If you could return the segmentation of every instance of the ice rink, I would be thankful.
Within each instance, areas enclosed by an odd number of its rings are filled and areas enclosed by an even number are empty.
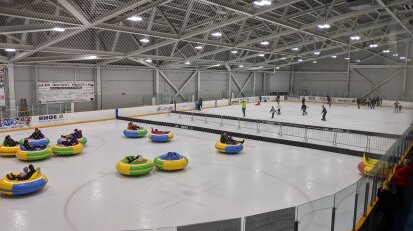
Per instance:
[[[123,137],[122,132],[128,122],[111,120],[104,122],[89,123],[48,128],[42,130],[45,135],[51,138],[52,145],[61,134],[66,134],[76,127],[81,129],[89,141],[82,154],[70,157],[55,157],[35,163],[47,175],[49,182],[41,192],[21,198],[2,197],[0,214],[1,230],[131,230],[184,225],[246,216],[298,205],[333,194],[356,182],[361,177],[356,167],[361,158],[341,154],[250,140],[246,141],[244,151],[238,155],[225,155],[217,152],[213,146],[219,137],[213,134],[177,129],[157,127],[174,131],[175,137],[171,143],[157,144],[150,142],[148,138],[138,139],[128,139]],[[185,170],[178,172],[162,172],[155,170],[147,176],[134,178],[122,176],[115,169],[115,163],[125,156],[141,154],[150,159],[171,151],[175,151],[188,157],[189,165]],[[15,158],[0,158],[0,174],[5,175],[11,171],[18,171],[28,164]],[[321,224],[330,220],[310,215],[300,225],[300,230],[327,230]],[[310,104],[310,114],[314,117],[286,116],[290,113],[299,114],[299,109],[284,107],[282,117],[287,121],[297,118],[319,122],[314,108],[321,106]],[[238,106],[208,110],[208,112],[237,114]],[[269,115],[267,106],[257,107],[249,104],[249,112],[255,111],[265,117]],[[334,118],[339,115],[335,106],[331,111],[328,124],[338,126]],[[31,131],[18,131],[10,134],[16,139],[28,136]],[[381,109],[375,111],[362,110],[365,114],[379,113]],[[390,125],[382,122],[382,130],[391,129]],[[400,120],[397,129],[389,131],[401,132],[402,124]],[[400,114],[406,122],[408,113]],[[349,199],[348,205],[353,205],[354,200]],[[369,129],[374,129],[374,123],[370,123]],[[350,120],[344,115],[338,118]],[[346,226],[338,230],[348,230]],[[376,121],[384,122],[384,118]],[[150,129],[150,125],[143,125]]]
[[[375,132],[401,135],[411,123],[413,119],[413,110],[409,109],[403,109],[402,113],[394,113],[394,108],[390,107],[379,106],[374,109],[370,109],[363,105],[359,110],[356,105],[336,104],[332,104],[330,109],[326,103],[327,113],[327,121],[321,121],[321,113],[323,104],[317,103],[306,102],[308,115],[303,116],[301,110],[301,102],[294,102],[280,101],[281,111],[281,115],[275,115],[274,119],[271,119],[271,106],[277,107],[277,102],[271,102],[261,103],[260,107],[253,103],[247,104],[246,118],[270,120],[292,123],[319,126]],[[234,105],[232,106],[213,108],[209,108],[201,111],[205,113],[242,117],[241,105]]]
[[[289,140],[328,146],[333,146],[346,149],[373,153],[378,154],[384,154],[393,144],[396,139],[372,135],[357,134],[344,132],[339,132],[335,133],[318,129],[309,129],[287,126],[282,126],[260,123],[240,121],[233,119],[224,119],[198,116],[194,113],[213,114],[243,118],[241,109],[241,105],[228,106],[212,108],[207,108],[201,111],[192,111],[185,115],[174,113],[141,117],[143,119],[151,120],[195,126],[213,129],[221,129],[231,132],[256,135],[284,140]],[[245,118],[250,119],[272,121],[333,128],[354,130],[395,135],[401,135],[407,128],[413,120],[413,111],[405,108],[402,113],[394,113],[392,107],[378,107],[375,109],[369,109],[363,105],[360,110],[355,106],[340,104],[334,105],[330,108],[327,108],[327,121],[321,121],[321,108],[322,104],[316,103],[305,103],[309,106],[308,115],[304,116],[300,110],[301,102],[285,102],[281,101],[281,115],[275,115],[273,120],[270,112],[271,106],[276,107],[277,103],[273,102],[263,103],[259,106],[252,103],[248,104]]]

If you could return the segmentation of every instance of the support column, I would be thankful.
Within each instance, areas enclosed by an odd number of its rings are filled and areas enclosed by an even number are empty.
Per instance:
[[[155,71],[154,87],[153,92],[153,96],[155,100],[154,100],[156,105],[159,105],[160,104],[159,95],[159,86],[160,76],[160,72],[159,68],[156,68]]]
[[[290,84],[289,89],[289,93],[291,94],[293,90],[294,86],[294,66],[292,66],[292,68],[290,72],[290,79],[289,86]]]
[[[232,72],[233,71],[229,70],[229,74],[228,85],[228,92],[229,104],[231,104],[232,94]]]
[[[410,42],[407,42],[406,47],[406,58],[404,68],[404,73],[402,87],[402,99],[399,100],[405,100],[407,96],[406,93],[407,82],[408,68],[408,63],[407,59],[409,59],[410,47]]]
[[[6,85],[8,92],[8,100],[10,113],[10,117],[14,117],[17,116],[16,104],[15,91],[14,69],[14,65],[13,63],[9,63],[7,66],[7,87]]]
[[[96,94],[97,106],[97,110],[102,110],[102,93],[101,76],[101,67],[99,66],[97,66],[96,71]]]
[[[197,70],[197,91],[196,93],[197,99],[198,101],[201,97],[200,96],[200,91],[201,85],[200,87],[201,83],[201,71],[199,70]]]
[[[350,74],[351,68],[350,70],[351,64],[351,59],[350,55],[351,57],[350,51],[348,54],[347,67],[346,80],[345,93],[345,97],[348,98],[350,97],[350,91],[349,93],[350,83]]]
[[[253,84],[252,88],[253,86],[253,96],[256,96],[256,72],[253,72],[253,81],[252,86]]]
[[[263,77],[262,88],[262,94],[265,95],[266,95],[266,90],[267,82],[267,78],[266,73],[263,73]]]

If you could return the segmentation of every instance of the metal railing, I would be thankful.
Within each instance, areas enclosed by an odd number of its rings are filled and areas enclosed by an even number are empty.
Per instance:
[[[244,130],[245,134],[253,132],[264,136],[275,137],[282,139],[291,140],[337,147],[343,147],[351,149],[382,154],[390,148],[396,140],[396,135],[349,130],[345,129],[341,129],[303,125],[262,120],[247,119],[239,117],[235,117],[192,112],[177,112],[173,111],[167,115],[176,117],[182,120],[187,119],[184,123],[195,122],[199,123],[198,126],[204,126],[209,123],[228,129],[240,130]]]

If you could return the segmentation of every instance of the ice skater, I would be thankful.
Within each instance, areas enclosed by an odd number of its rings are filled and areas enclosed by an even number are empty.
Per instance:
[[[304,96],[302,99],[302,104],[304,105],[306,100]]]
[[[356,102],[357,102],[358,109],[360,109],[361,99],[357,98]]]
[[[376,107],[376,99],[374,98],[370,100],[372,101],[370,103],[371,109],[375,109]]]
[[[306,109],[310,107],[306,106],[308,105],[302,104],[301,109],[303,112],[303,116],[308,114],[306,110],[308,110]]]
[[[246,109],[247,105],[246,105],[245,101],[242,101],[242,109],[243,117],[247,116],[246,115]]]
[[[394,106],[395,108],[394,113],[398,113],[399,111],[399,103],[396,99],[396,103],[395,101]]]
[[[327,111],[324,105],[322,107],[322,114],[321,112],[322,116],[322,120],[321,118],[322,121],[326,121],[326,117]]]
[[[329,96],[327,96],[327,103],[329,106],[329,108],[331,108],[331,104],[332,102],[331,101],[331,97]]]
[[[272,112],[272,117],[270,118],[274,118],[275,112],[276,114],[276,109],[274,107],[273,105],[270,111],[271,114]]]
[[[280,104],[278,104],[276,110],[277,108],[277,115],[281,115],[281,108]]]
[[[399,113],[402,112],[402,106],[399,102],[399,107],[398,105],[399,109]]]
[[[280,97],[281,96],[277,95],[276,100],[276,101],[279,105],[280,101]]]

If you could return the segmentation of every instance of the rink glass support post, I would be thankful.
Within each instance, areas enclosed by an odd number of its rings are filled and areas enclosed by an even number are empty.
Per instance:
[[[304,142],[308,142],[307,132],[307,128],[305,128],[304,138]]]
[[[337,145],[337,131],[334,132],[333,141],[333,146],[336,147]]]
[[[115,110],[115,118],[118,119],[119,117],[119,110],[117,107]]]
[[[221,114],[221,120],[220,125],[223,126],[223,116]]]
[[[376,194],[377,186],[377,167],[375,167],[374,175],[373,177],[373,181],[371,193],[371,198],[370,205],[373,205]]]
[[[364,205],[363,216],[366,217],[367,215],[367,209],[368,205],[369,193],[370,183],[368,182],[366,182],[365,197]]]
[[[192,112],[191,117],[191,121],[194,121],[194,112]]]
[[[241,129],[240,122],[240,118],[238,118],[238,129]]]
[[[366,152],[369,152],[370,150],[370,136],[367,136],[366,148]]]
[[[260,124],[259,120],[257,120],[257,121],[257,133],[260,133],[260,126],[259,128]]]
[[[353,215],[353,229],[351,230],[355,231],[357,219],[357,211],[358,199],[358,195],[357,190],[355,196],[355,201]]]
[[[278,126],[280,126],[279,135],[281,138],[283,136],[282,129],[283,128],[281,124]]]
[[[331,231],[334,231],[335,225],[335,217],[336,209],[333,205],[332,211],[331,226]]]
[[[205,124],[207,124],[207,116],[205,116]]]

